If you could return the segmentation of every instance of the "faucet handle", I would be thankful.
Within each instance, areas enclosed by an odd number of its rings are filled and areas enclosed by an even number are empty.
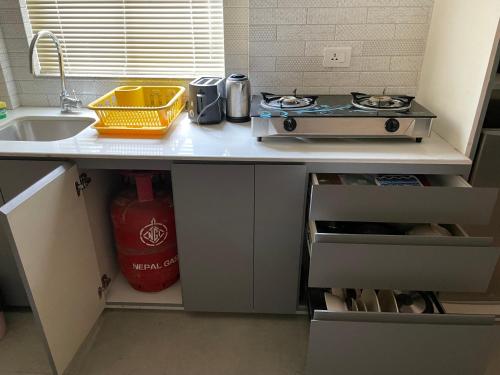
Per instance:
[[[75,103],[75,105],[78,109],[79,108],[82,106],[82,101],[77,97],[74,88],[72,91],[73,99]]]
[[[61,109],[63,113],[66,113],[79,112],[82,106],[82,101],[77,98],[74,90],[72,90],[72,96],[70,95],[66,92],[61,93]]]

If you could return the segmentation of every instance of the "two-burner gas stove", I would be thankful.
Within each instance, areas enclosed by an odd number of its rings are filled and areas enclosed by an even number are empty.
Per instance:
[[[316,137],[335,138],[339,137],[348,138],[412,138],[419,142],[425,137],[430,136],[432,120],[436,116],[425,108],[414,101],[412,96],[372,96],[360,93],[352,93],[352,96],[342,95],[304,96],[293,95],[285,96],[262,93],[261,96],[257,95],[252,96],[251,111],[251,119],[252,133],[260,142],[263,137],[297,137],[312,138]]]

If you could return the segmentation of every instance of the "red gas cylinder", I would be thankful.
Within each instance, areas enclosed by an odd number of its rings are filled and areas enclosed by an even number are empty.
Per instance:
[[[158,179],[158,174],[152,173],[129,173],[128,177],[134,179],[136,183],[118,194],[112,202],[111,213],[118,256],[121,271],[132,287],[140,291],[153,292],[162,290],[174,283],[179,277],[179,270],[177,250],[175,224],[172,197],[165,185],[160,188],[153,189],[153,178]]]

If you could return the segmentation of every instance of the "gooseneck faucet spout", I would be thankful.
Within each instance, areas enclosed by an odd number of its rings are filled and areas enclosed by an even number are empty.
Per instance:
[[[60,96],[61,112],[66,113],[79,111],[82,103],[75,95],[71,96],[67,93],[63,54],[61,44],[57,36],[48,30],[41,30],[35,34],[30,44],[29,55],[29,65],[31,74],[35,75],[35,72],[33,60],[34,51],[36,47],[38,40],[43,37],[48,37],[52,39],[57,50],[59,70],[61,82],[61,91]]]

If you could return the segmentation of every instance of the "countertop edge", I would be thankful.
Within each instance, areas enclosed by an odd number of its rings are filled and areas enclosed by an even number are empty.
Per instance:
[[[225,121],[221,124],[203,127],[190,123],[186,113],[182,113],[175,121],[165,138],[155,140],[107,138],[100,138],[94,129],[88,128],[72,138],[51,142],[32,142],[0,141],[0,157],[9,158],[36,158],[103,161],[128,160],[146,161],[148,160],[181,162],[294,163],[318,166],[329,165],[336,168],[350,167],[364,165],[369,169],[378,166],[390,170],[401,168],[409,171],[425,169],[458,171],[468,174],[473,162],[451,146],[436,133],[419,144],[409,141],[379,140],[316,140],[304,142],[293,139],[265,140],[261,143],[251,136],[250,123],[236,124]],[[20,117],[39,116],[52,117],[56,116],[96,118],[95,112],[85,109],[77,115],[61,115],[58,108],[32,107],[22,107],[8,112],[8,118],[0,121],[0,129],[7,123]]]

